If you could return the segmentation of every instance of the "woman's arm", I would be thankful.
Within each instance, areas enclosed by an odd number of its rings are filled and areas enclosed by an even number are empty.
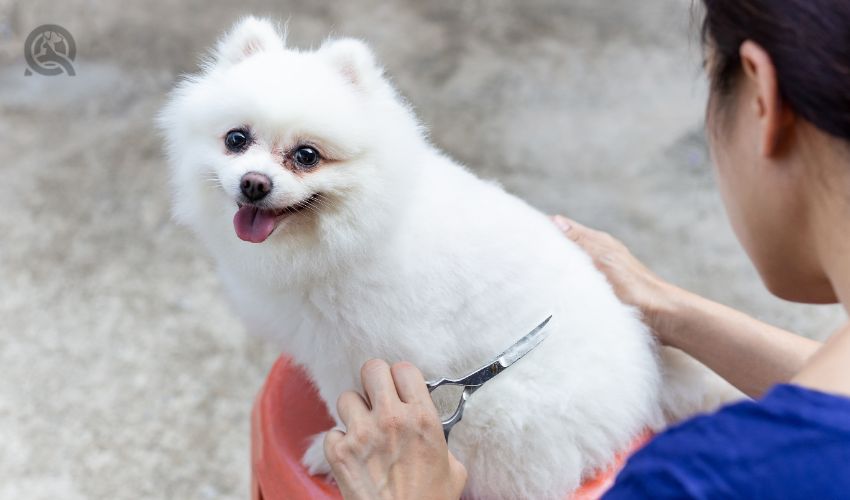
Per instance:
[[[821,347],[820,343],[766,324],[733,309],[711,301],[667,283],[656,276],[634,257],[624,245],[606,233],[590,229],[558,215],[554,222],[567,236],[581,246],[593,259],[595,264],[606,276],[621,300],[639,308],[661,343],[681,349],[706,365],[749,396],[758,397],[776,383],[790,381],[817,349]]]
[[[663,343],[680,349],[696,358],[749,396],[759,397],[774,384],[789,381],[802,369],[809,357],[821,347],[820,343],[764,323],[731,308],[709,300],[676,287],[668,296],[667,304],[651,313],[655,318],[652,325]]]

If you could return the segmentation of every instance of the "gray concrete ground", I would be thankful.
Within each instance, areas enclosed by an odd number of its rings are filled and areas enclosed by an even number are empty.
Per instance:
[[[257,12],[288,21],[292,45],[314,46],[330,33],[359,36],[371,42],[399,86],[431,128],[434,141],[487,177],[494,177],[544,210],[564,213],[620,236],[656,270],[671,280],[780,325],[819,337],[844,318],[836,308],[790,305],[767,295],[735,242],[715,193],[701,128],[705,88],[687,0],[540,0],[270,1],[222,2],[159,0],[125,2],[0,0],[0,357],[0,499],[245,498],[248,485],[248,413],[256,391],[280,347],[247,336],[228,309],[209,262],[193,239],[169,220],[165,167],[151,120],[178,74],[192,69],[200,52],[240,15]],[[75,77],[24,76],[23,42],[30,29],[47,22],[64,25],[79,44]]]

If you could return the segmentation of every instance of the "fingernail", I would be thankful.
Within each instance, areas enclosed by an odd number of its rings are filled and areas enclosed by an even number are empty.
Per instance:
[[[568,219],[562,216],[558,215],[553,218],[555,224],[561,231],[566,232],[570,230],[572,226]]]

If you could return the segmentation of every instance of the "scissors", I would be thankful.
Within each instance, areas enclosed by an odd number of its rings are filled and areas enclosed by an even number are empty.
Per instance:
[[[444,385],[455,385],[464,387],[460,400],[453,414],[442,423],[445,438],[448,442],[449,434],[454,425],[461,421],[465,405],[470,396],[484,384],[523,357],[545,339],[548,334],[544,329],[552,317],[551,315],[535,328],[489,362],[461,378],[453,379],[442,378],[434,381],[427,381],[426,384],[430,392]]]

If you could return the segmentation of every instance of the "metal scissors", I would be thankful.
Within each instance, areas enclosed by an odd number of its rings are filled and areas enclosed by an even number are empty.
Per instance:
[[[489,362],[478,369],[460,378],[454,379],[443,378],[433,381],[427,381],[426,384],[430,392],[444,385],[455,385],[464,387],[459,403],[454,412],[449,418],[442,422],[445,437],[448,441],[449,434],[454,425],[461,421],[465,404],[471,395],[485,383],[503,371],[524,356],[545,339],[548,334],[544,329],[552,317],[551,315],[535,328]]]

